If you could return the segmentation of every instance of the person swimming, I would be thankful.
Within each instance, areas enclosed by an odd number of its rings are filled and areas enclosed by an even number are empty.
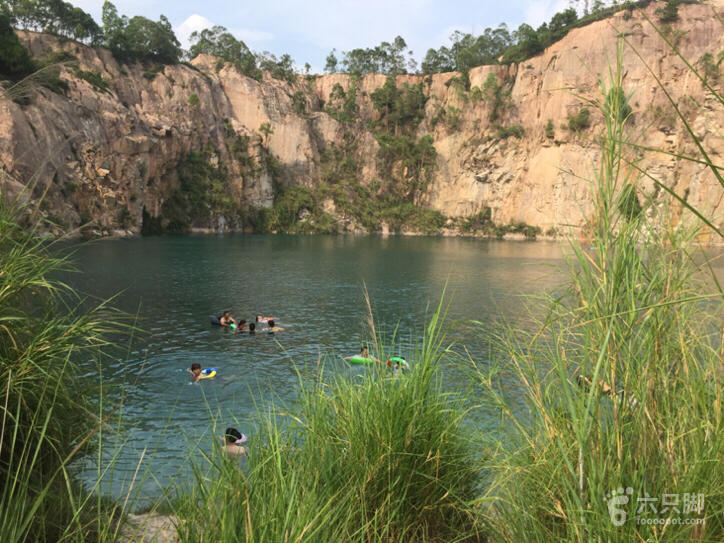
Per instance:
[[[256,332],[256,324],[253,322],[249,324],[249,334],[255,334]]]
[[[241,319],[238,323],[237,327],[240,332],[245,330],[245,329],[247,322],[245,319]]]
[[[236,325],[236,321],[233,318],[230,313],[230,311],[225,311],[222,316],[219,320],[219,324],[223,327],[228,327],[232,324]]]
[[[377,362],[379,362],[379,360],[369,355],[369,351],[367,347],[366,346],[362,346],[358,355],[357,355],[350,356],[342,358],[345,360],[349,360],[353,358],[357,358],[358,357],[373,360]]]
[[[192,363],[190,369],[186,371],[189,371],[191,375],[191,379],[195,382],[197,382],[201,379],[201,375],[202,371],[201,366],[199,363]]]
[[[279,331],[283,331],[285,329],[275,325],[275,321],[273,319],[269,319],[267,322],[267,326],[266,331],[271,334]]]
[[[226,429],[224,438],[225,438],[224,452],[231,456],[244,455],[247,451],[243,444],[249,439],[245,435],[241,433],[235,428],[231,427]]]

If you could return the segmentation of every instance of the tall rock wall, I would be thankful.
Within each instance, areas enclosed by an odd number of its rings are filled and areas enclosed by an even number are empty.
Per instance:
[[[298,185],[313,189],[322,183],[325,149],[342,144],[349,131],[354,130],[360,182],[383,192],[385,181],[377,166],[378,144],[369,123],[378,117],[370,97],[387,79],[380,74],[356,78],[338,74],[299,78],[292,84],[265,75],[260,82],[240,74],[234,67],[202,54],[191,63],[152,69],[137,65],[119,65],[109,53],[41,34],[21,33],[21,38],[37,58],[64,50],[78,58],[78,64],[63,66],[61,76],[70,85],[65,96],[39,87],[26,99],[12,99],[8,91],[0,91],[0,173],[5,195],[45,196],[40,210],[65,230],[92,220],[92,232],[102,235],[139,234],[144,217],[161,217],[165,202],[180,185],[178,166],[191,151],[203,150],[225,173],[225,192],[242,210],[271,206],[279,186]],[[582,224],[591,211],[589,179],[597,167],[602,118],[594,111],[589,128],[576,134],[566,128],[568,117],[581,109],[581,97],[598,99],[600,83],[614,63],[618,38],[624,37],[624,89],[632,95],[633,129],[642,133],[641,144],[666,152],[641,151],[640,165],[724,227],[724,191],[706,167],[675,156],[697,152],[681,121],[674,116],[655,77],[660,79],[687,116],[687,120],[715,161],[723,162],[724,107],[712,97],[640,14],[621,12],[611,18],[574,30],[540,55],[518,65],[477,67],[469,73],[472,93],[454,83],[455,73],[397,77],[397,85],[422,83],[427,100],[417,136],[432,134],[438,163],[426,190],[415,202],[451,217],[469,216],[488,209],[495,223],[523,222],[551,233]],[[670,35],[686,58],[695,63],[707,52],[716,60],[724,46],[724,33],[712,10],[724,15],[721,0],[711,5],[684,5]],[[523,136],[502,138],[490,120],[491,104],[477,93],[492,72],[511,92],[497,122],[507,127],[522,126]],[[346,90],[356,86],[358,119],[351,129],[331,117],[325,110],[336,83]],[[636,186],[640,201],[649,197],[662,206],[667,197],[647,178]],[[215,216],[192,226],[211,229],[237,228],[234,223]],[[331,200],[324,205],[349,230],[361,228],[337,210]],[[78,70],[98,72],[108,83],[107,90],[93,85]],[[275,157],[276,169],[269,164],[268,156]],[[653,18],[653,5],[645,12]]]

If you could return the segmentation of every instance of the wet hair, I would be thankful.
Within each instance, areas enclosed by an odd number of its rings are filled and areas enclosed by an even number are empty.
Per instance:
[[[198,363],[192,363],[191,366],[191,370],[193,371],[199,369],[197,370],[201,370],[201,365]]]
[[[240,327],[246,324],[247,321],[245,319],[241,319],[239,322],[239,325]]]
[[[267,321],[267,325],[269,328],[273,328],[275,325],[275,323],[273,319],[271,319]]]
[[[254,324],[253,322],[249,324],[249,331],[250,333],[254,333],[256,328],[255,322]]]
[[[230,315],[230,311],[226,310],[228,311],[224,311],[223,314],[223,316],[226,317],[228,315]]]
[[[238,440],[242,438],[242,435],[236,428],[230,427],[226,429],[225,434],[226,442],[230,444],[234,444]]]

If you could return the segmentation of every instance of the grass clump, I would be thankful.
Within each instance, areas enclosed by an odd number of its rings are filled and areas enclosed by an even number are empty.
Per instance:
[[[461,424],[465,413],[460,396],[443,393],[438,368],[448,354],[440,324],[439,308],[410,362],[413,370],[394,378],[384,365],[372,368],[357,377],[339,376],[326,382],[323,378],[299,378],[299,403],[288,407],[277,406],[259,414],[259,432],[251,445],[247,471],[219,456],[211,459],[210,472],[199,466],[195,490],[183,498],[178,511],[181,541],[358,541],[479,541],[475,519],[468,504],[474,493],[478,475],[473,458],[474,451]]]
[[[571,241],[567,290],[544,300],[543,317],[530,335],[518,330],[499,335],[505,364],[477,372],[490,406],[501,415],[501,429],[484,462],[492,477],[482,512],[490,527],[492,541],[720,541],[724,535],[724,477],[724,421],[722,417],[721,325],[723,293],[714,280],[705,281],[706,257],[697,253],[693,240],[697,229],[664,221],[661,232],[652,236],[653,226],[637,201],[633,188],[639,179],[635,137],[626,126],[628,99],[622,90],[623,71],[620,53],[607,90],[602,83],[599,107],[604,119],[601,160],[592,187],[594,212],[587,225],[588,242]],[[697,510],[684,507],[692,494],[705,496],[706,504]],[[508,394],[511,386],[521,391],[522,399]],[[645,498],[653,498],[654,509],[642,502]]]
[[[80,311],[81,301],[74,291],[55,278],[59,272],[71,270],[67,256],[58,255],[57,249],[40,238],[28,208],[7,203],[0,193],[0,384],[0,541],[7,543],[31,541],[80,541],[101,540],[107,532],[109,521],[101,498],[91,499],[77,487],[68,471],[68,462],[87,452],[99,426],[79,375],[78,356],[96,356],[108,345],[107,335],[118,330],[116,317],[102,304],[90,312]]]

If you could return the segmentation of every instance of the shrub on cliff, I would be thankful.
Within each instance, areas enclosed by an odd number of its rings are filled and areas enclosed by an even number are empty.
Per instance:
[[[587,107],[582,107],[579,111],[572,115],[568,115],[568,121],[567,125],[570,130],[577,133],[582,131],[590,127],[590,111]]]

